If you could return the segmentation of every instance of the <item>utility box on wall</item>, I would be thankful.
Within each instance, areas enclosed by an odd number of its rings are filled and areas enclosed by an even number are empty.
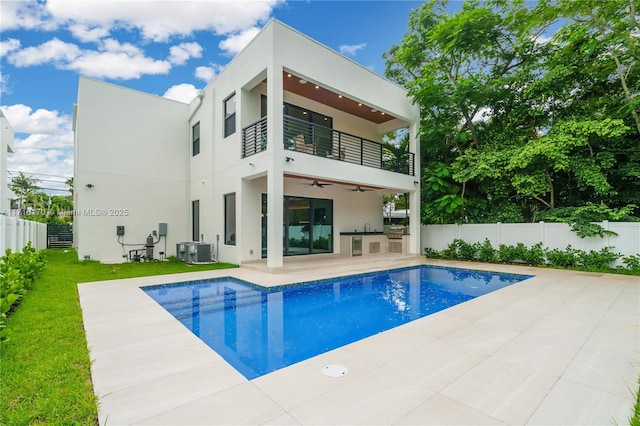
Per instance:
[[[158,235],[161,236],[166,236],[167,234],[167,223],[159,223],[158,226]]]

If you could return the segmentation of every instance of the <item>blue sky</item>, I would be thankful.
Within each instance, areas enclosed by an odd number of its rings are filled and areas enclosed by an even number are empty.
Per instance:
[[[8,157],[9,179],[19,171],[44,181],[39,185],[46,188],[66,188],[61,182],[73,175],[73,135],[71,129],[72,108],[77,95],[78,75],[84,75],[138,90],[188,102],[244,47],[271,18],[275,18],[380,74],[384,73],[382,54],[401,41],[406,31],[409,13],[422,3],[417,1],[283,1],[279,0],[245,1],[202,0],[198,1],[110,0],[61,0],[19,1],[3,0],[0,4],[0,47],[1,57],[0,106],[15,131],[15,152]]]

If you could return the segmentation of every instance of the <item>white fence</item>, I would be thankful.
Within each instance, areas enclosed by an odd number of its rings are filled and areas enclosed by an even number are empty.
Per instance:
[[[507,224],[497,223],[493,224],[433,225],[423,225],[421,231],[421,241],[423,249],[427,247],[437,250],[443,250],[455,239],[460,239],[468,243],[484,242],[487,238],[495,249],[501,244],[514,245],[521,243],[528,247],[541,242],[546,249],[566,249],[569,244],[575,249],[586,251],[599,251],[605,247],[613,247],[612,251],[624,255],[633,255],[640,254],[640,222],[611,222],[606,221],[599,223],[603,228],[617,233],[617,236],[592,237],[581,238],[571,231],[569,224],[548,222]]]
[[[44,223],[35,222],[4,215],[0,215],[0,256],[4,256],[5,252],[7,248],[14,252],[19,251],[30,241],[33,247],[37,250],[45,249],[47,246],[47,225]]]

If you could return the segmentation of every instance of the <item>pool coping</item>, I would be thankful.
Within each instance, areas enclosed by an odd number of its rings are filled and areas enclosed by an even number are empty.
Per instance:
[[[412,322],[249,381],[138,288],[142,286],[229,276],[268,287],[390,268],[384,262],[348,264],[322,269],[301,269],[274,275],[244,268],[78,284],[78,289],[92,365],[93,388],[99,399],[99,424],[416,424],[471,424],[626,423],[633,407],[640,363],[640,329],[638,325],[640,290],[640,277],[585,273],[515,266],[415,259],[412,263],[530,275],[534,277]],[[329,378],[321,373],[324,365],[345,364],[350,372],[343,378]]]

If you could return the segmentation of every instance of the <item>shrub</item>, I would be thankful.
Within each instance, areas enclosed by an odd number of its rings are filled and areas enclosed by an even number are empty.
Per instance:
[[[509,246],[502,244],[499,246],[498,253],[498,258],[500,262],[509,263],[528,263],[527,260],[529,256],[527,247],[523,243],[519,243],[515,246]]]
[[[554,249],[546,252],[547,262],[553,267],[558,268],[565,268],[574,267],[578,265],[578,257],[575,250],[569,245],[565,250]]]
[[[429,258],[441,258],[444,256],[442,256],[440,251],[427,247],[425,247],[424,250],[425,256]]]
[[[458,255],[460,259],[467,260],[475,260],[478,258],[477,253],[479,247],[474,244],[470,244],[465,242],[461,240],[457,240],[459,241],[458,246]]]
[[[545,264],[545,250],[541,242],[539,242],[527,250],[522,251],[521,255],[524,262],[533,265],[541,265]]]
[[[484,243],[479,246],[478,255],[478,259],[482,262],[492,263],[498,260],[498,253],[496,249],[494,249],[489,240],[485,239]]]
[[[578,254],[580,263],[584,269],[598,271],[611,269],[611,265],[620,257],[620,255],[611,251],[611,247],[605,247],[599,251],[590,250],[589,253],[582,251]]]
[[[459,243],[463,243],[463,241],[458,239],[454,239],[448,246],[445,250],[442,251],[442,257],[448,259],[457,259],[459,258],[458,253],[458,247]]]
[[[557,249],[549,250],[545,249],[541,242],[527,248],[522,242],[512,246],[501,244],[496,251],[487,238],[483,243],[469,244],[460,239],[455,239],[444,251],[439,251],[429,248],[424,249],[427,257],[436,258],[468,260],[478,260],[484,262],[515,263],[526,264],[537,266],[542,265],[549,265],[555,268],[576,268],[587,271],[626,272],[640,275],[640,254],[623,257],[619,254],[611,251],[613,247],[606,247],[599,251],[593,251],[587,252],[575,249],[570,245],[564,250]],[[615,262],[621,258],[624,266],[612,267]]]
[[[625,267],[633,272],[637,272],[640,273],[640,254],[636,255],[632,255],[622,257],[622,262],[625,266]]]
[[[0,340],[6,340],[1,333],[5,325],[5,320],[7,317],[18,304],[37,276],[41,273],[45,263],[43,252],[38,252],[29,244],[20,252],[13,253],[8,248],[5,255],[0,260]]]

